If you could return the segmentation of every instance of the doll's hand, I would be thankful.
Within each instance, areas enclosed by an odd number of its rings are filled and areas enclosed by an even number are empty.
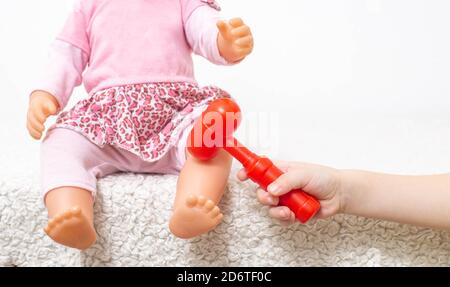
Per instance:
[[[286,162],[276,162],[276,166],[286,173],[280,177],[268,187],[269,192],[264,191],[260,187],[257,191],[258,200],[265,205],[272,206],[269,212],[270,216],[281,221],[283,225],[288,225],[296,222],[295,215],[289,208],[281,206],[277,206],[279,202],[279,196],[285,194],[294,189],[301,189],[307,193],[317,198],[320,202],[321,208],[317,215],[318,218],[327,218],[343,211],[344,207],[344,200],[342,183],[340,171],[331,168],[310,164]],[[243,181],[247,179],[247,175],[244,169],[238,173],[238,178]]]
[[[239,18],[234,18],[228,22],[220,21],[216,24],[219,30],[218,42],[218,46],[221,56],[230,63],[234,63],[238,62],[242,60],[248,55],[252,52],[254,44],[253,37],[250,28],[244,24],[243,20]]]
[[[30,134],[34,139],[38,140],[42,137],[42,133],[44,132],[45,128],[44,124],[48,117],[52,115],[56,115],[59,105],[55,97],[48,93],[43,91],[35,91],[30,97],[29,107],[27,115],[27,128]]]

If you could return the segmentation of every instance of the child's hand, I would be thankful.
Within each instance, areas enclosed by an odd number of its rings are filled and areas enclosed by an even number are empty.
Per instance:
[[[48,117],[52,115],[56,115],[59,105],[55,97],[48,93],[43,91],[35,91],[30,97],[29,107],[27,115],[27,128],[30,134],[34,139],[38,140],[42,137],[42,133],[44,132],[45,128],[44,124]]]
[[[281,206],[277,206],[279,202],[279,196],[285,194],[294,189],[301,189],[307,193],[317,198],[320,202],[321,208],[317,215],[318,218],[326,218],[343,211],[344,201],[342,194],[342,188],[340,171],[331,168],[310,164],[283,162],[277,162],[276,165],[286,173],[268,187],[269,192],[264,191],[260,187],[257,191],[258,200],[265,205],[272,206],[269,212],[270,216],[279,220],[286,225],[296,223],[295,215],[289,208]],[[246,170],[241,170],[238,174],[238,178],[243,181],[247,179]]]
[[[235,63],[240,61],[252,52],[254,44],[253,37],[250,28],[239,18],[235,18],[227,22],[223,21],[219,21],[217,24],[219,30],[218,45],[221,56],[230,63]]]

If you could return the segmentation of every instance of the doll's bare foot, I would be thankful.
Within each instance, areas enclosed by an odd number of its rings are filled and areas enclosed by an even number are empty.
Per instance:
[[[176,209],[171,219],[169,228],[174,235],[180,238],[187,239],[195,237],[205,233],[211,230],[221,222],[223,215],[220,211],[219,207],[216,206],[213,201],[209,200],[202,196],[198,196],[190,195],[187,199],[184,205],[181,206]]]
[[[93,245],[96,240],[96,234],[93,225],[83,213],[80,207],[75,207],[57,215],[50,219],[46,228],[44,229],[48,236],[50,237],[55,241],[63,245],[73,248],[84,250]]]

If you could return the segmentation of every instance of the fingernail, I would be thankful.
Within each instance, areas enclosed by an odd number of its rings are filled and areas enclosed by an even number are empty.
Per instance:
[[[280,186],[276,185],[277,184],[272,184],[268,187],[268,191],[273,194],[275,195],[279,193],[280,191]]]

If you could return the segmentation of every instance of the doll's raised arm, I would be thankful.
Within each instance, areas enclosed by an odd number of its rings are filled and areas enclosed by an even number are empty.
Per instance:
[[[204,57],[216,64],[223,65],[235,64],[239,63],[247,57],[253,51],[254,43],[253,36],[250,28],[244,22],[241,18],[234,18],[228,21],[221,20],[219,13],[220,8],[215,0],[180,0],[182,4],[183,20],[186,37],[192,49],[195,53]]]
[[[190,14],[187,14],[184,19],[184,26],[187,40],[194,53],[207,59],[211,62],[218,65],[226,65],[230,64],[220,55],[217,42],[219,31],[217,27],[217,23],[221,18],[218,10],[208,5],[204,5],[197,7],[191,12],[184,12]],[[183,1],[186,2],[194,2],[193,0]],[[200,0],[195,0],[200,3]]]

